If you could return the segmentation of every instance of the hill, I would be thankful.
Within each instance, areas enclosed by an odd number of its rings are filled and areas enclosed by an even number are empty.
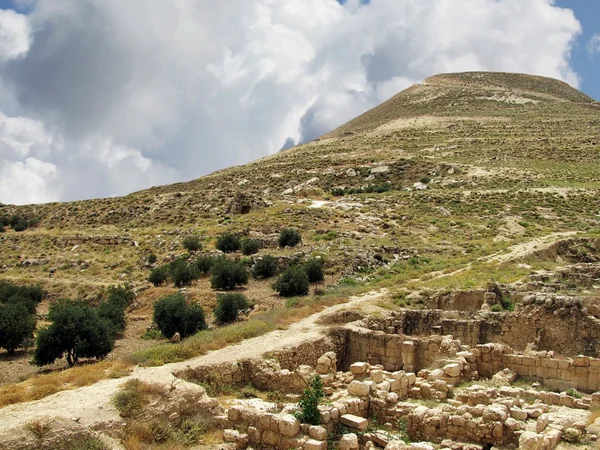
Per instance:
[[[306,327],[327,327],[307,316],[369,291],[368,301],[352,300],[356,308],[346,318],[376,310],[377,317],[392,312],[405,315],[388,323],[405,323],[405,335],[427,334],[442,327],[440,310],[451,311],[453,320],[475,317],[485,292],[503,299],[511,291],[514,295],[502,308],[514,308],[514,302],[533,308],[515,286],[536,286],[538,281],[552,279],[554,292],[576,285],[579,302],[595,302],[594,292],[581,284],[596,272],[573,272],[572,264],[597,262],[600,215],[600,104],[559,80],[520,74],[472,72],[433,76],[314,141],[238,167],[232,167],[192,181],[147,189],[124,197],[26,206],[0,205],[0,215],[40,223],[20,233],[9,227],[0,236],[0,278],[18,283],[40,283],[48,295],[38,308],[38,316],[45,320],[48,304],[58,297],[82,298],[96,305],[110,285],[130,284],[137,295],[127,314],[127,328],[107,361],[127,359],[146,366],[181,361],[235,342],[285,328],[303,319]],[[261,242],[258,255],[229,254],[250,268],[261,256],[274,255],[281,267],[316,257],[325,260],[325,281],[311,285],[309,295],[285,300],[272,289],[273,280],[256,278],[241,290],[255,306],[248,320],[229,328],[217,328],[211,314],[217,295],[206,275],[182,290],[172,286],[153,287],[147,280],[150,270],[182,257],[194,262],[198,254],[217,255],[216,239],[226,231]],[[211,330],[179,344],[166,344],[152,332],[152,307],[154,300],[179,291],[204,307]],[[0,383],[7,385],[4,394],[0,389],[0,405],[22,401],[13,384],[40,372],[26,363],[30,353],[23,351],[16,359],[0,353]],[[583,346],[559,345],[552,336],[544,349],[571,356],[580,352],[598,357],[597,337],[573,338]],[[278,233],[285,227],[297,228],[303,236],[300,246],[279,248]],[[182,243],[187,236],[198,236],[204,249],[189,256]],[[278,351],[276,339],[298,341],[282,334],[258,343]],[[575,328],[593,328],[579,311]],[[375,327],[367,320],[370,330],[386,331],[399,325]],[[56,363],[51,369],[61,369],[65,363]],[[61,388],[76,387],[68,381]],[[332,323],[346,319],[335,316]]]

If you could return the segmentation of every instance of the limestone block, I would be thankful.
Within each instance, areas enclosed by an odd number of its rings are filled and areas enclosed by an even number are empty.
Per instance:
[[[223,432],[223,441],[226,442],[231,443],[235,442],[239,434],[240,433],[236,430],[230,429],[225,429]]]
[[[241,417],[241,413],[244,409],[242,406],[236,405],[229,408],[228,413],[228,419],[230,422],[234,422],[239,421]]]
[[[368,363],[360,362],[356,362],[351,365],[350,368],[351,373],[357,375],[362,375],[366,373],[369,367]]]
[[[446,374],[450,377],[459,377],[461,373],[461,366],[456,363],[452,363],[454,364],[449,364],[445,366],[444,366],[443,370],[445,374]]]
[[[542,433],[550,423],[550,416],[547,414],[543,414],[537,419],[536,424],[536,433]]]
[[[271,446],[275,447],[279,445],[279,434],[271,430],[264,430],[262,434],[262,439],[263,443]]]
[[[383,381],[384,377],[383,371],[379,370],[371,370],[370,375],[371,380],[372,380],[376,383],[380,383]]]
[[[402,353],[414,353],[414,352],[416,348],[414,342],[410,341],[404,341],[402,344]]]
[[[307,450],[327,450],[327,441],[321,441],[313,439],[308,439],[304,445],[304,449]]]
[[[327,440],[328,434],[326,429],[321,426],[310,426],[309,429],[309,433],[308,433],[310,437],[320,441]]]
[[[521,430],[525,425],[521,422],[511,417],[510,417],[504,423],[507,428],[508,429],[513,432]]]
[[[341,417],[341,423],[351,428],[356,429],[362,431],[366,429],[368,425],[368,421],[367,419],[350,414],[346,414]]]
[[[389,403],[394,404],[398,402],[399,398],[398,394],[394,393],[395,392],[391,392],[387,394],[385,398],[386,402]]]
[[[386,446],[384,450],[405,450],[409,448],[409,446],[403,442],[398,440],[391,440]]]
[[[247,431],[248,437],[248,441],[252,444],[256,444],[260,442],[260,433],[258,429],[254,427],[248,427]]]
[[[483,421],[494,422],[504,422],[508,417],[508,409],[505,405],[494,404],[489,406],[484,410],[483,417]]]
[[[289,414],[279,417],[279,432],[284,436],[289,437],[293,437],[300,432],[300,423],[298,419],[292,415]]]
[[[356,380],[351,382],[348,386],[348,393],[351,395],[355,395],[361,397],[365,397],[369,395],[370,391],[370,386],[367,384]]]
[[[338,447],[339,450],[359,450],[359,444],[357,435],[353,433],[349,433],[343,435],[340,440]]]

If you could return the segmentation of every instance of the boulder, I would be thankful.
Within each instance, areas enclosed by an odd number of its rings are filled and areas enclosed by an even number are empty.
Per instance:
[[[519,439],[519,450],[543,450],[544,444],[544,439],[543,435],[527,431],[522,433]]]
[[[357,435],[353,433],[347,433],[349,434],[344,434],[341,438],[338,446],[338,450],[359,450],[359,444]]]
[[[286,414],[288,415],[280,416],[279,421],[279,432],[283,435],[287,437],[292,437],[299,433],[300,429],[300,423],[298,419],[290,414]]]
[[[353,380],[348,386],[348,392],[350,395],[354,395],[360,397],[365,397],[369,395],[370,389],[369,385],[365,383],[359,381]]]

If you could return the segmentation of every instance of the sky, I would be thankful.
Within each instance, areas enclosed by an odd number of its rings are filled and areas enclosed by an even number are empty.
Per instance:
[[[384,101],[400,91],[436,73],[475,70],[520,72],[549,76],[565,81],[600,100],[600,17],[600,0],[325,0],[229,0],[225,2],[201,0],[0,0],[0,202],[17,204],[49,202],[124,195],[147,187],[194,179],[221,168],[244,163],[315,138]]]

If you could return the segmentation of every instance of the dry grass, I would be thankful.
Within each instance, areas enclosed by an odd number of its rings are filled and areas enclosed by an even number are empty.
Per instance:
[[[68,390],[90,385],[107,378],[119,378],[128,375],[132,369],[132,365],[125,361],[104,361],[99,363],[76,367],[57,372],[35,376],[21,383],[0,387],[0,407],[12,404],[37,400],[61,391]]]

